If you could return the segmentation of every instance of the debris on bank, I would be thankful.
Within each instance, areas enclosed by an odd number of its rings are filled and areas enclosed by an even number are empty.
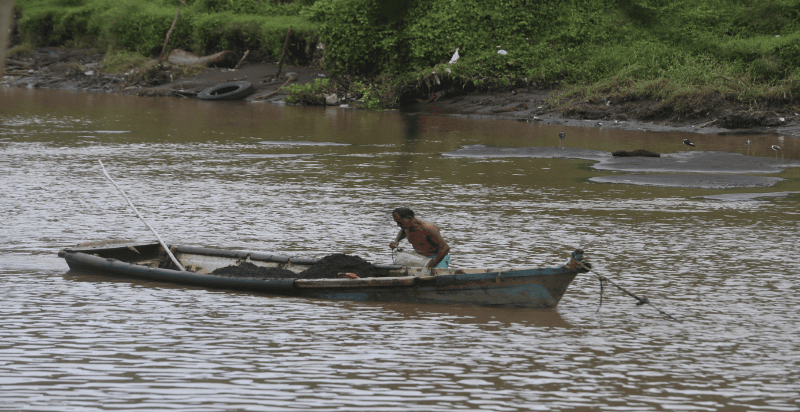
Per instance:
[[[278,65],[265,62],[249,62],[246,55],[239,57],[233,52],[225,51],[206,56],[198,56],[176,48],[162,61],[152,59],[146,64],[123,73],[111,74],[105,72],[103,66],[104,54],[86,50],[78,50],[53,47],[36,49],[26,56],[7,59],[6,75],[0,81],[0,85],[12,87],[41,88],[145,96],[195,98],[204,90],[217,85],[233,82],[246,81],[252,84],[255,90],[249,101],[265,101],[282,102],[286,94],[284,87],[290,82],[303,84],[312,82],[317,79],[330,77],[328,73],[316,67],[296,66],[287,66],[284,74],[280,73]]]

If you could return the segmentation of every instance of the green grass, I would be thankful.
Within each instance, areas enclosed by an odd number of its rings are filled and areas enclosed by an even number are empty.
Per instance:
[[[18,22],[20,34],[24,41],[35,46],[52,46],[76,44],[101,50],[127,50],[154,58],[160,54],[166,35],[172,24],[178,11],[178,1],[166,0],[17,0],[17,7],[23,16]],[[291,26],[290,43],[287,52],[287,63],[308,63],[309,54],[305,51],[316,45],[315,25],[307,22],[298,14],[302,2],[291,3],[284,7],[265,1],[249,1],[253,14],[234,13],[228,10],[250,10],[246,7],[228,7],[224,4],[240,5],[240,0],[224,1],[188,1],[189,6],[182,7],[167,49],[179,48],[203,55],[229,50],[239,53],[249,50],[251,58],[274,60],[279,59],[287,32]],[[273,14],[259,14],[268,11]]]

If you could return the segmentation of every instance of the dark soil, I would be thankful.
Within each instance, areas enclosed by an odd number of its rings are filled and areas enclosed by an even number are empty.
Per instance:
[[[324,278],[329,278],[339,273],[354,273],[361,277],[378,277],[387,275],[389,271],[379,269],[370,263],[357,256],[342,254],[333,254],[320,259],[317,263],[300,273],[300,277],[313,279]]]
[[[263,278],[295,278],[299,276],[296,273],[289,270],[272,267],[261,267],[249,262],[244,262],[239,265],[233,265],[217,269],[212,272],[212,274],[230,277]]]
[[[660,157],[660,153],[656,153],[645,149],[636,149],[638,150],[628,151],[620,150],[612,152],[612,156],[617,157]]]
[[[450,95],[446,93],[440,97],[412,102],[401,110],[406,112],[483,119],[504,119],[552,125],[655,132],[675,132],[709,134],[777,134],[800,137],[800,108],[790,104],[767,103],[751,106],[720,98],[709,100],[708,106],[700,106],[691,113],[679,113],[666,103],[650,100],[643,100],[612,102],[585,102],[577,101],[567,102],[562,106],[551,106],[550,99],[557,90],[528,87],[524,88],[499,88],[489,91],[479,91]]]
[[[388,270],[377,268],[372,264],[357,256],[342,254],[333,254],[323,258],[299,274],[286,269],[261,267],[249,262],[245,262],[238,266],[234,265],[214,270],[212,274],[233,277],[262,278],[270,278],[289,279],[293,278],[302,279],[320,279],[337,278],[339,273],[355,273],[359,278],[376,277],[384,277],[389,275]]]
[[[317,78],[328,77],[327,73],[314,67],[284,65],[280,67],[280,76],[275,78],[279,68],[279,64],[244,60],[238,68],[233,68],[239,61],[223,60],[199,74],[188,76],[184,75],[191,67],[173,64],[166,60],[151,66],[145,71],[116,74],[105,73],[101,64],[105,54],[91,51],[50,47],[37,49],[27,56],[7,59],[5,75],[0,85],[34,88],[43,88],[147,96],[194,98],[202,91],[218,84],[236,81],[248,81],[254,86],[255,91],[247,100],[281,101],[286,96],[282,86],[296,82],[302,84],[312,82]]]

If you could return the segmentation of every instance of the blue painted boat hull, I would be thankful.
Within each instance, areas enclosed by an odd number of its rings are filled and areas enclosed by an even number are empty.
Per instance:
[[[258,252],[234,251],[186,246],[171,247],[173,253],[188,271],[181,271],[169,268],[170,260],[159,244],[102,243],[98,245],[67,248],[59,252],[72,270],[114,276],[218,289],[335,300],[416,302],[426,303],[545,308],[556,307],[574,278],[585,270],[578,261],[560,267],[507,270],[473,269],[436,269],[408,268],[396,265],[373,265],[385,273],[379,278],[342,279],[332,272],[330,279],[272,279],[220,276],[210,273],[215,269],[246,261],[263,266],[299,271],[315,263],[313,259],[289,257]]]

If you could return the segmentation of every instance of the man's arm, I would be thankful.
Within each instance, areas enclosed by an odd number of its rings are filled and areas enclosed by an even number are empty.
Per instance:
[[[436,257],[428,267],[434,267],[439,264],[450,251],[450,247],[437,230],[429,230],[428,237],[429,242],[437,246],[438,252]]]
[[[401,229],[396,237],[395,241],[390,243],[389,246],[393,249],[399,246],[399,243],[402,239],[406,238],[406,234],[404,229]]]

